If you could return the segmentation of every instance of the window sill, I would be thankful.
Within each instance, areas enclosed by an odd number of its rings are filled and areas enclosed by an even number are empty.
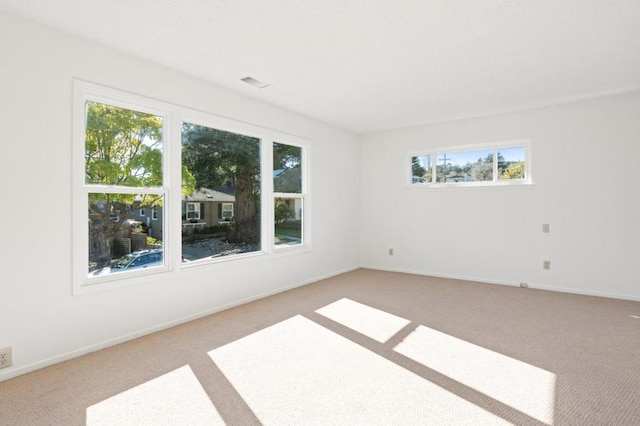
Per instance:
[[[516,183],[512,182],[504,183],[499,182],[481,183],[475,183],[451,183],[423,184],[413,184],[407,185],[406,189],[413,191],[418,190],[435,190],[435,191],[452,189],[456,190],[463,189],[530,189],[536,185],[532,182],[522,182]]]

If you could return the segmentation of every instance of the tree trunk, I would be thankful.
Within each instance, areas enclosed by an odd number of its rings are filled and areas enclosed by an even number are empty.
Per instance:
[[[234,216],[229,226],[227,234],[227,241],[235,243],[244,243],[251,244],[260,242],[260,221],[256,203],[256,197],[254,193],[254,187],[255,179],[253,171],[250,167],[244,167],[238,166],[236,174],[236,188]]]
[[[112,255],[111,254],[109,243],[109,238],[101,228],[93,229],[91,241],[91,260],[96,263],[96,268],[101,268],[110,265]]]

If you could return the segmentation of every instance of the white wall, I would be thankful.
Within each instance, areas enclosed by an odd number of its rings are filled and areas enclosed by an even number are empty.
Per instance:
[[[375,268],[517,285],[525,281],[531,287],[640,300],[640,144],[640,94],[636,93],[538,110],[438,124],[363,136],[362,153],[361,265]],[[534,186],[528,189],[480,188],[445,190],[407,190],[405,186],[408,164],[407,153],[411,151],[514,139],[530,139],[532,145]],[[551,270],[543,271],[543,259],[551,260]],[[542,234],[542,223],[550,224],[550,234]],[[395,256],[388,256],[388,248],[395,248]]]
[[[0,347],[12,346],[15,367],[0,371],[0,380],[179,321],[253,298],[358,267],[359,215],[359,139],[352,134],[236,94],[162,67],[0,12],[0,185],[2,196],[0,216]],[[177,273],[155,275],[149,283],[79,296],[72,296],[71,263],[73,224],[71,220],[72,184],[71,180],[72,78],[81,79],[311,139],[312,251],[304,254],[253,258],[188,269]]]

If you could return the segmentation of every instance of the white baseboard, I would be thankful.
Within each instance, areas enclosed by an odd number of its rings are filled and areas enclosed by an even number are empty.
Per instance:
[[[279,288],[254,296],[242,299],[223,305],[184,317],[140,330],[129,334],[75,350],[30,364],[14,368],[10,368],[6,371],[0,373],[0,382],[65,361],[141,337],[191,321],[260,299],[329,278],[359,269],[359,265],[319,276]]]
[[[360,265],[360,268],[417,275],[451,279],[477,282],[482,283],[505,285],[519,287],[520,283],[477,277],[436,273],[407,269],[384,267],[369,265]],[[631,295],[593,291],[573,288],[544,286],[528,283],[529,288],[534,289],[589,296],[635,301],[640,301],[640,297]]]

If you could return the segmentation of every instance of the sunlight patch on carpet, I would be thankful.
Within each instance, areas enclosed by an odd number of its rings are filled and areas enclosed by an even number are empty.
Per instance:
[[[210,356],[261,422],[266,425],[386,425],[395,424],[490,425],[509,424],[508,422],[339,335],[302,316],[298,315],[209,352]]]
[[[87,408],[87,426],[117,425],[122,426],[160,425],[203,426],[225,424],[200,383],[189,366],[185,366],[123,392]]]
[[[393,350],[427,367],[432,369],[549,425],[553,424],[554,414],[556,375],[550,372],[526,363],[440,332],[424,326],[419,326]]]
[[[403,328],[410,323],[410,321],[386,312],[354,301],[346,298],[344,298],[315,311],[320,314],[351,329],[367,336],[383,344]]]

